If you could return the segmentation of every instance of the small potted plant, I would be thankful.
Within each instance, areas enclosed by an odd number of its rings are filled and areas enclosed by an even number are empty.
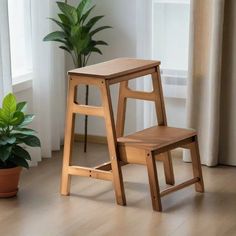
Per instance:
[[[33,121],[34,115],[29,114],[25,114],[25,111],[27,104],[26,102],[21,102],[17,103],[15,96],[10,92],[3,100],[2,104],[2,108],[0,108],[0,197],[11,197],[16,195],[18,191],[18,186],[19,178],[21,171],[22,167],[29,168],[28,162],[26,161],[31,160],[30,155],[26,149],[26,145],[33,147],[40,147],[40,142],[39,138],[35,136],[35,131],[25,127]]]

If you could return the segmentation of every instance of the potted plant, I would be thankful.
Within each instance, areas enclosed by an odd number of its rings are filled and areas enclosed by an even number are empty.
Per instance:
[[[93,52],[96,53],[102,54],[101,50],[96,46],[104,46],[108,45],[105,41],[94,39],[95,35],[99,32],[105,29],[112,28],[109,26],[101,26],[95,29],[94,27],[98,21],[105,16],[95,16],[91,18],[89,17],[96,5],[89,7],[90,0],[81,0],[77,7],[72,6],[67,3],[67,1],[63,2],[56,2],[61,12],[58,15],[58,19],[50,18],[49,19],[56,23],[60,28],[60,30],[50,33],[42,40],[47,41],[55,41],[61,44],[59,47],[67,52],[71,55],[75,68],[78,68],[86,66],[90,57]],[[86,152],[87,146],[87,127],[88,117],[86,114],[85,119],[85,126],[84,130],[85,135],[84,146],[84,152]],[[85,101],[85,105],[88,105],[89,87],[90,86],[86,85]]]
[[[33,147],[40,147],[40,142],[39,138],[35,136],[35,131],[26,127],[26,126],[32,122],[34,115],[30,114],[25,114],[25,111],[27,104],[26,102],[21,102],[17,103],[15,96],[10,92],[3,100],[2,104],[2,108],[0,108],[0,197],[11,197],[16,195],[18,191],[18,186],[19,178],[21,171],[22,167],[29,168],[28,162],[26,161],[31,160],[30,155],[26,149],[26,145]]]

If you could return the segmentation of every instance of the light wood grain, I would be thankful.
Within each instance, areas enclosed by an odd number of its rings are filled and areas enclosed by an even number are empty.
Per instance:
[[[65,127],[64,148],[64,153],[62,173],[61,182],[61,194],[64,195],[69,195],[70,193],[70,187],[71,177],[68,172],[68,168],[71,162],[71,156],[73,145],[74,135],[75,115],[73,112],[73,105],[75,101],[77,93],[75,87],[76,89],[76,85],[74,82],[71,78],[69,78],[68,83],[67,105],[67,111]]]
[[[157,119],[159,125],[167,126],[167,121],[163,92],[161,82],[160,68],[156,66],[156,70],[155,73],[152,73],[152,78],[154,97],[156,111],[156,115]],[[166,183],[171,184],[169,185],[174,185],[175,182],[174,173],[172,161],[171,154],[168,150],[166,153],[162,153],[165,173]],[[156,155],[156,161],[160,155]]]
[[[153,210],[158,211],[162,211],[161,195],[160,194],[159,184],[157,172],[155,160],[155,156],[151,153],[153,152],[146,152],[145,154],[149,180],[149,184],[151,195],[152,204]]]
[[[155,163],[155,158],[164,161],[164,166],[166,182],[170,184],[175,184],[174,175],[170,150],[189,144],[193,165],[193,174],[198,183],[195,184],[197,192],[204,192],[204,188],[196,132],[191,130],[173,128],[167,127],[167,122],[160,75],[159,62],[144,60],[125,58],[120,58],[95,65],[70,71],[67,111],[67,116],[65,134],[65,144],[62,176],[61,193],[68,196],[70,187],[70,175],[76,175],[104,179],[113,181],[117,204],[122,205],[126,205],[126,200],[121,169],[121,162],[132,164],[146,164],[149,178],[150,189],[153,209],[158,211],[162,211],[161,197]],[[109,164],[105,163],[92,169],[85,168],[80,166],[71,166],[71,160],[72,145],[74,138],[74,119],[75,113],[89,115],[104,117],[105,121],[110,160]],[[126,105],[127,98],[133,98],[154,101],[156,109],[156,113],[158,125],[125,137],[122,137],[124,133]],[[102,106],[98,107],[78,104],[75,100],[75,88],[79,85],[83,83],[96,85],[100,89],[102,98]],[[131,90],[128,86],[128,80],[133,78],[142,76],[151,73],[153,85],[153,92],[144,92]],[[118,104],[117,126],[115,126],[109,85],[115,83],[120,83],[120,88]],[[193,179],[165,191],[167,193],[172,192],[183,188],[193,183]],[[117,145],[117,138],[118,136],[119,149]]]
[[[137,72],[151,68],[153,68],[161,63],[159,61],[143,60],[131,58],[118,58],[106,62],[100,63],[94,65],[88,66],[81,68],[72,70],[68,72],[71,75],[77,75],[93,77],[99,77],[107,79],[110,79]]]
[[[118,138],[118,141],[121,145],[130,146],[142,147],[149,150],[155,151],[155,150],[168,145],[173,144],[179,141],[193,137],[196,135],[196,131],[192,130],[163,126],[154,126],[135,133],[122,137]]]
[[[134,99],[138,99],[152,101],[155,103],[156,110],[156,114],[159,125],[167,125],[166,115],[164,103],[164,99],[162,91],[161,83],[160,82],[161,80],[159,67],[154,67],[148,71],[136,72],[136,75],[130,75],[130,78],[137,77],[148,74],[151,74],[152,78],[153,87],[153,91],[151,92],[135,91],[129,88],[128,81],[123,81],[120,79],[116,80],[121,82],[120,83],[118,105],[116,130],[118,138],[124,135],[125,120],[127,99],[130,98]],[[163,161],[165,173],[166,183],[173,185],[175,183],[173,167],[170,152],[162,153],[163,158],[161,160],[157,154],[155,159]],[[125,151],[120,149],[122,153],[122,160],[129,159],[134,162],[129,163],[141,163],[139,164],[147,163],[141,158],[139,158],[139,154],[136,159],[131,156],[134,156],[130,150]],[[128,152],[131,155],[127,155]]]
[[[102,96],[102,102],[104,109],[104,114],[106,129],[108,145],[113,176],[113,182],[115,190],[117,204],[122,205],[126,205],[126,199],[124,189],[121,167],[119,161],[117,153],[117,140],[116,136],[114,119],[113,114],[111,97],[110,93],[109,84],[105,81],[104,81],[101,92]]]

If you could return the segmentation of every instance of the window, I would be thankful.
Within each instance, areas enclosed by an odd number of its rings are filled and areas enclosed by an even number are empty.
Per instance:
[[[26,81],[32,78],[32,60],[31,37],[31,22],[30,11],[31,7],[30,4],[30,0],[8,0],[8,7],[10,38],[11,56],[12,80],[13,85],[21,82]]]
[[[155,59],[161,60],[162,76],[164,92],[165,96],[170,97],[174,97],[185,98],[186,94],[186,82],[188,66],[188,56],[189,34],[189,26],[190,0],[152,0],[152,58]]]

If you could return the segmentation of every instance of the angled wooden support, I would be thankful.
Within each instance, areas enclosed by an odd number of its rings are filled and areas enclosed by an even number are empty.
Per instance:
[[[126,111],[126,106],[128,98],[144,100],[153,101],[155,104],[157,120],[158,120],[158,125],[167,126],[166,111],[165,113],[164,99],[162,91],[160,74],[159,67],[155,67],[155,69],[151,71],[153,90],[152,92],[135,91],[129,88],[128,81],[124,81],[120,82],[119,96],[118,103],[117,117],[116,130],[117,136],[118,138],[124,135],[124,131]],[[175,183],[173,167],[171,156],[170,152],[167,152],[160,155],[155,156],[156,160],[163,162],[165,175],[166,183],[172,185]]]
[[[157,66],[156,71],[156,72],[152,74],[153,89],[156,97],[155,98],[155,102],[156,114],[158,122],[158,125],[167,126],[167,122],[166,113],[165,109],[163,92],[161,84],[161,79],[160,70]],[[162,153],[162,157],[166,181],[167,184],[174,185],[175,183],[174,173],[171,155],[170,151],[165,152],[167,153]],[[159,156],[157,154],[156,156],[156,160],[159,160]]]
[[[122,175],[121,168],[118,157],[117,144],[116,136],[114,119],[113,115],[112,104],[110,93],[109,84],[108,82],[104,80],[103,85],[101,88],[102,96],[102,102],[104,109],[104,115],[106,128],[108,145],[109,152],[112,170],[114,178],[113,177],[113,182],[116,196],[117,204],[122,205],[126,205],[126,200],[124,190],[123,179]]]

